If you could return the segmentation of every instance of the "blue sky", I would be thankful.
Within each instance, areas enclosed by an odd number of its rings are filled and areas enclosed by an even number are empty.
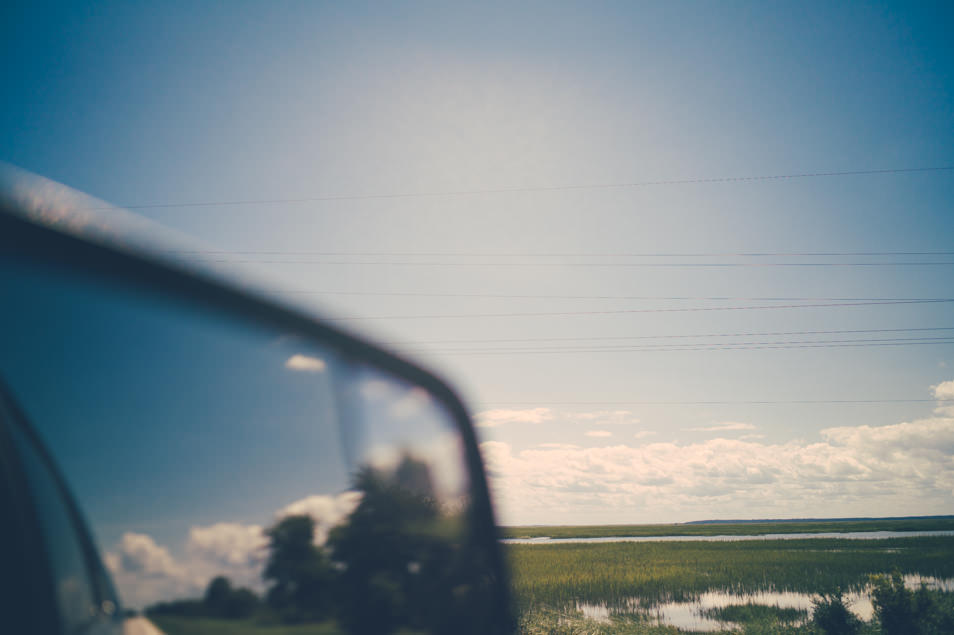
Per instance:
[[[7,98],[0,100],[0,158],[115,203],[133,206],[214,202],[214,206],[142,207],[138,213],[224,250],[202,255],[254,270],[291,299],[339,317],[382,318],[343,322],[407,351],[454,379],[478,416],[503,523],[664,522],[716,517],[954,513],[954,422],[944,403],[933,403],[954,377],[951,343],[775,349],[595,352],[594,347],[682,342],[765,342],[927,337],[946,332],[876,330],[954,327],[953,303],[730,310],[723,307],[834,302],[756,298],[950,298],[952,265],[808,266],[804,263],[950,262],[954,255],[739,257],[738,252],[950,252],[954,243],[954,170],[784,179],[569,189],[565,186],[954,166],[954,52],[948,40],[952,9],[944,4],[872,3],[564,3],[214,4],[99,3],[96,7],[34,3],[4,9],[0,38]],[[694,404],[689,402],[920,399],[924,402],[861,404]],[[800,266],[636,267],[631,264],[767,263]],[[541,348],[563,345],[584,350],[540,353]],[[613,254],[718,254],[652,257]],[[854,330],[870,333],[774,334]],[[650,309],[658,313],[595,313]]]

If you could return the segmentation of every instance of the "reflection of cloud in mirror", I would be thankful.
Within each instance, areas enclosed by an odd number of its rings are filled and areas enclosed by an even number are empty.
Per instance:
[[[122,536],[119,544],[113,550],[104,554],[104,562],[114,578],[124,604],[131,606],[141,607],[159,599],[166,599],[195,592],[196,588],[190,581],[190,575],[185,567],[176,562],[166,547],[158,545],[150,535],[128,532]]]
[[[146,576],[162,576],[179,577],[183,572],[182,568],[177,565],[167,549],[156,544],[154,540],[148,535],[129,532],[123,535],[118,554],[119,562],[124,570],[141,573]]]
[[[209,582],[214,576],[225,575],[235,587],[248,587],[260,593],[264,590],[262,571],[268,556],[268,539],[262,525],[223,522],[190,528],[185,546],[185,558],[175,558],[167,547],[160,545],[149,535],[131,532],[124,533],[118,544],[104,555],[104,562],[114,578],[124,604],[140,608],[161,601],[201,596]],[[330,529],[343,521],[360,502],[361,492],[348,491],[337,495],[313,495],[293,502],[277,511],[273,518],[277,520],[289,515],[309,515],[315,520],[315,544],[324,545]]]
[[[391,405],[389,412],[395,419],[408,419],[422,413],[425,409],[431,405],[431,399],[429,393],[421,387],[413,387]]]
[[[321,359],[316,357],[299,354],[294,354],[286,360],[285,367],[292,370],[306,372],[323,372],[326,367],[326,363]]]
[[[366,399],[373,401],[381,400],[387,396],[393,391],[393,383],[384,380],[383,379],[366,379],[361,382],[359,390],[362,396]]]
[[[428,391],[421,387],[397,380],[383,377],[379,374],[375,373],[370,377],[362,379],[359,384],[359,391],[363,398],[369,402],[386,404],[388,417],[398,420],[405,420],[413,418],[426,416],[428,410],[432,409],[435,403]]]
[[[294,502],[279,511],[277,515],[279,518],[292,515],[309,515],[315,522],[315,533],[314,540],[315,544],[321,546],[325,544],[329,530],[345,519],[357,506],[361,502],[362,492],[348,491],[335,496],[323,495],[312,495]]]
[[[253,565],[261,561],[267,544],[262,527],[255,525],[244,525],[236,523],[219,523],[206,527],[194,527],[190,529],[187,549],[191,555],[198,556],[215,561],[224,566],[246,566]]]
[[[402,447],[391,444],[382,444],[373,446],[367,450],[362,458],[362,462],[375,469],[387,472],[395,470],[404,458],[410,457],[426,464],[430,470],[435,493],[442,503],[450,503],[459,499],[467,493],[468,483],[466,464],[460,437],[454,432],[442,431],[433,436]]]

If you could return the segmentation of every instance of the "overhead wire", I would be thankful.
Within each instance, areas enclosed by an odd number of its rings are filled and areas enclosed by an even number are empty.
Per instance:
[[[548,406],[624,406],[647,405],[667,405],[690,406],[696,405],[709,406],[734,405],[820,405],[841,404],[850,405],[861,404],[954,403],[954,399],[904,398],[900,399],[808,399],[786,400],[713,400],[683,401],[677,400],[669,401],[633,400],[599,401],[555,401],[546,399],[514,401],[498,400],[488,400],[482,403],[482,407],[495,406],[534,406],[538,407],[544,404]]]
[[[285,264],[335,266],[390,266],[437,267],[560,267],[583,268],[761,268],[784,267],[877,267],[900,266],[904,267],[925,266],[954,266],[954,261],[902,261],[880,262],[708,262],[701,263],[685,262],[648,262],[631,263],[609,262],[442,262],[386,261],[329,261],[288,259],[276,260],[195,259],[189,259],[193,262],[224,264]]]
[[[544,294],[504,294],[458,293],[398,292],[328,291],[324,290],[282,290],[281,295],[315,295],[415,297],[495,299],[588,300],[629,300],[652,301],[790,301],[813,302],[910,301],[926,302],[944,300],[946,298],[875,297],[815,297],[811,296],[791,297],[769,296],[667,296],[611,295],[566,295]]]
[[[470,257],[642,257],[651,258],[674,257],[840,257],[932,256],[954,255],[954,251],[907,251],[805,252],[648,252],[471,252],[434,252],[352,251],[305,251],[283,250],[235,250],[214,249],[210,250],[174,250],[166,252],[187,255],[240,255],[343,256],[366,257],[370,256],[391,257],[445,257],[449,256]]]
[[[954,327],[912,327],[906,328],[859,329],[789,331],[740,332],[732,333],[676,334],[641,335],[633,336],[611,336],[520,338],[454,339],[431,340],[400,342],[392,342],[392,345],[412,346],[426,344],[469,343],[518,343],[535,342],[613,340],[625,340],[705,338],[744,337],[849,334],[906,332],[954,331]]]
[[[271,198],[173,202],[127,205],[126,209],[202,208],[384,199],[410,199],[500,194],[724,183],[738,183],[832,177],[938,172],[950,172],[954,166],[875,169],[705,178],[688,178],[608,183],[525,186],[440,191],[316,196],[296,198]],[[756,258],[767,257],[916,257],[954,255],[951,251],[839,252],[641,253],[596,254],[543,253],[535,254],[279,251],[221,251],[187,252],[208,255],[278,256],[443,257],[651,257],[659,258],[732,257]],[[306,264],[380,266],[478,266],[669,267],[821,267],[948,266],[954,262],[938,261],[864,262],[676,263],[457,263],[367,262],[217,259],[210,262],[274,264]],[[786,305],[642,309],[598,311],[350,317],[337,320],[411,319],[579,315],[813,308],[907,304],[942,303],[954,301],[946,298],[916,299],[856,299],[819,298],[820,302]],[[814,400],[793,400],[691,401],[648,401],[630,400],[610,401],[494,401],[494,405],[538,405],[543,402],[553,406],[600,405],[751,405],[941,403],[954,402],[950,399],[860,399]],[[909,338],[771,343],[764,346],[815,347],[933,344],[954,343],[949,337]],[[678,297],[536,296],[476,294],[440,294],[447,297],[532,297],[544,299],[608,299],[797,301],[802,298]],[[857,329],[838,331],[801,331],[729,334],[708,334],[703,337],[791,335],[951,330],[951,327],[904,329]],[[594,340],[699,337],[688,335],[564,338],[537,338],[478,340],[486,342]],[[331,295],[438,295],[432,294],[336,292],[306,292],[298,292]],[[727,343],[699,350],[729,350],[762,343]],[[673,350],[691,350],[688,345],[668,347]]]
[[[278,205],[315,202],[350,201],[384,199],[436,198],[499,194],[611,189],[700,184],[764,182],[815,178],[941,172],[954,170],[954,166],[915,167],[830,171],[821,171],[767,175],[713,177],[703,178],[685,178],[585,184],[567,184],[544,186],[533,186],[525,185],[509,187],[462,189],[458,190],[331,195],[289,198],[271,198],[173,202],[123,205],[125,209],[135,210],[173,208],[202,208],[259,205]],[[91,208],[90,210],[111,209],[115,207]]]
[[[378,316],[358,316],[327,318],[331,321],[355,321],[421,319],[461,319],[484,318],[538,317],[628,314],[725,311],[794,309],[898,305],[937,303],[952,303],[954,299],[938,299],[934,300],[912,300],[861,302],[816,303],[772,305],[761,305],[710,307],[657,308],[545,312],[474,313],[464,314],[429,314]]]
[[[475,349],[455,349],[430,351],[428,352],[453,355],[488,355],[492,356],[537,354],[624,353],[717,351],[750,350],[815,349],[928,345],[937,345],[954,344],[954,337],[935,337],[927,338],[860,339],[854,340],[801,341],[731,342],[720,344],[694,343],[695,344],[604,347],[555,347],[535,349],[519,348]]]

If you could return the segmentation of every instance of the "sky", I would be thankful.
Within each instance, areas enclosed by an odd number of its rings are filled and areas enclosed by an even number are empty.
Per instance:
[[[954,410],[954,295],[954,49],[949,44],[950,5],[902,3],[470,3],[96,3],[38,3],[5,4],[0,22],[4,99],[0,101],[0,158],[131,210],[214,247],[184,257],[251,271],[278,294],[407,354],[453,381],[474,414],[501,524],[673,522],[708,519],[954,514]]]

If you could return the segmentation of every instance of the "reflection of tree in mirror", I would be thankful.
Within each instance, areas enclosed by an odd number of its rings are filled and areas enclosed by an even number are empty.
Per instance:
[[[227,578],[223,576],[218,576],[211,581],[207,588],[203,602],[212,616],[230,619],[248,618],[256,609],[259,603],[259,598],[254,592],[246,588],[240,588],[234,589]]]
[[[407,628],[429,633],[459,632],[488,632],[490,616],[485,614],[491,570],[467,536],[467,511],[453,513],[443,510],[435,494],[430,468],[426,463],[405,454],[393,471],[364,467],[354,478],[354,488],[362,493],[361,501],[345,521],[331,532],[328,543],[332,559],[341,569],[338,580],[338,612],[341,623],[351,634],[388,633]]]
[[[269,541],[270,556],[263,575],[265,580],[274,582],[267,594],[267,603],[289,622],[296,622],[314,620],[327,616],[331,607],[331,591],[335,575],[326,556],[314,543],[315,521],[309,515],[287,516],[266,531]]]
[[[211,624],[208,618],[230,619],[251,618],[258,626],[303,623],[335,631],[335,625],[353,635],[401,633],[489,633],[496,629],[492,595],[494,580],[485,538],[471,535],[470,509],[459,501],[442,501],[435,488],[429,464],[406,453],[392,468],[363,467],[353,476],[352,490],[360,494],[360,502],[331,532],[323,547],[315,543],[316,519],[308,515],[287,515],[265,530],[269,555],[262,576],[268,586],[263,603],[249,589],[234,589],[224,576],[211,580],[202,600],[182,600],[155,605],[149,611],[170,635],[175,635],[176,622],[157,619],[164,616],[204,618],[191,622],[196,628]]]
[[[248,618],[260,608],[260,600],[254,592],[246,588],[233,588],[229,580],[223,576],[217,576],[209,584],[202,599],[179,600],[159,603],[148,608],[146,612],[152,616],[202,617],[234,620]]]

